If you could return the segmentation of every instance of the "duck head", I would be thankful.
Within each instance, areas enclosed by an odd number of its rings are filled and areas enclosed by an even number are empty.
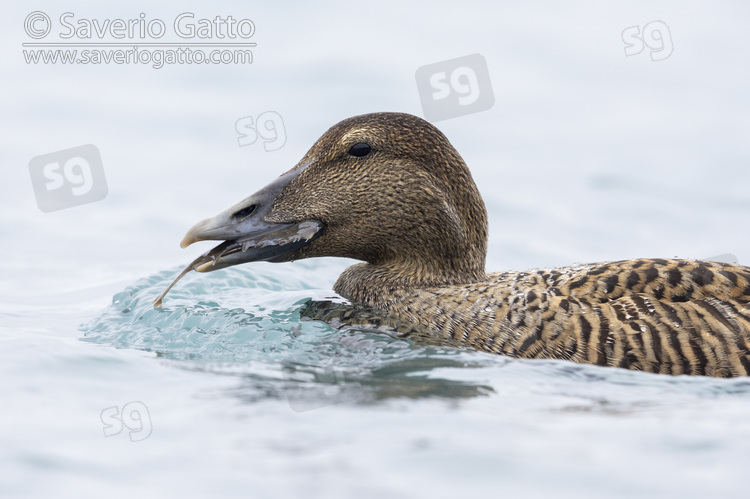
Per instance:
[[[188,231],[181,243],[182,248],[201,240],[225,241],[196,260],[192,268],[202,273],[252,261],[282,262],[321,256],[349,257],[364,262],[346,269],[333,288],[348,299],[369,302],[381,291],[407,287],[424,287],[474,282],[483,278],[488,231],[486,209],[471,175],[462,158],[442,133],[427,121],[412,115],[396,113],[373,113],[349,118],[333,126],[314,144],[297,165],[261,190],[214,217],[200,222]]]

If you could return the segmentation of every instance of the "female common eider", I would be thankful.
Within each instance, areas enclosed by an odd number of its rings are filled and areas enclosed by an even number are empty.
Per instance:
[[[261,190],[213,218],[202,221],[190,229],[181,243],[182,248],[201,240],[225,241],[190,264],[178,278],[191,270],[207,272],[251,261],[283,262],[319,256],[349,257],[363,261],[344,270],[333,289],[358,307],[421,329],[436,339],[518,358],[548,358],[676,375],[743,376],[750,374],[750,267],[702,261],[667,259],[642,259],[545,270],[485,274],[485,262],[488,232],[486,209],[466,164],[444,135],[430,123],[410,114],[376,113],[349,118],[328,129],[295,167]],[[154,303],[158,307],[169,288]]]

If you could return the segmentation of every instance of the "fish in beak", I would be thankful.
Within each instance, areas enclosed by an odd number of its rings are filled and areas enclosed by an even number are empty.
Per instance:
[[[295,252],[309,244],[323,232],[324,224],[317,220],[306,220],[288,223],[279,223],[269,222],[264,219],[271,211],[274,201],[282,190],[306,168],[306,164],[281,176],[273,182],[254,194],[212,218],[204,220],[194,225],[187,233],[180,244],[183,248],[202,240],[218,240],[223,242],[199,257],[189,264],[154,302],[155,309],[161,307],[162,301],[171,288],[185,275],[192,270],[199,272],[208,272],[248,262],[259,261],[282,262],[291,260]]]

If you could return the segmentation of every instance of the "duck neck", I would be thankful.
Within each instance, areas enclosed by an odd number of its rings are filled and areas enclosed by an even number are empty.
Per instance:
[[[414,290],[472,283],[480,281],[486,278],[484,269],[464,270],[458,270],[450,268],[438,269],[430,269],[423,265],[402,263],[395,264],[383,264],[361,263],[348,267],[339,277],[334,286],[334,291],[352,302],[382,308],[394,299],[394,292],[401,290]]]

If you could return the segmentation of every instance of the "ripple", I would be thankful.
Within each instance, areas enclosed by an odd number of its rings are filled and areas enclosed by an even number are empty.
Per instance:
[[[484,395],[492,390],[489,386],[464,380],[453,380],[429,376],[439,368],[466,366],[466,361],[452,360],[463,352],[458,349],[419,345],[389,334],[353,328],[336,329],[325,323],[301,318],[300,311],[308,301],[337,298],[330,290],[312,288],[309,282],[320,282],[320,269],[313,265],[295,265],[294,273],[278,265],[265,265],[217,271],[208,276],[196,274],[187,276],[169,295],[162,308],[153,309],[152,301],[174,277],[178,270],[164,271],[139,280],[114,296],[111,304],[96,319],[82,326],[83,340],[115,347],[151,351],[183,368],[232,375],[241,380],[234,394],[242,400],[251,401],[267,398],[287,397],[298,410],[347,401],[369,402],[398,397],[412,398],[431,397],[463,398]]]
[[[160,272],[142,279],[114,295],[112,303],[92,322],[81,326],[84,340],[114,347],[151,351],[180,368],[233,376],[239,381],[230,394],[246,402],[286,397],[294,410],[303,411],[337,403],[371,404],[390,399],[442,398],[447,399],[483,398],[491,394],[514,397],[521,404],[559,412],[598,412],[615,414],[656,409],[666,401],[672,404],[699,399],[750,397],[750,380],[741,378],[727,380],[702,377],[660,375],[552,360],[519,360],[471,350],[415,343],[383,332],[353,328],[336,329],[323,322],[302,318],[299,313],[310,300],[336,300],[334,292],[311,284],[333,282],[341,268],[300,261],[292,265],[255,265],[187,276],[169,295],[161,309],[154,309],[151,302],[170,283],[179,269]]]

